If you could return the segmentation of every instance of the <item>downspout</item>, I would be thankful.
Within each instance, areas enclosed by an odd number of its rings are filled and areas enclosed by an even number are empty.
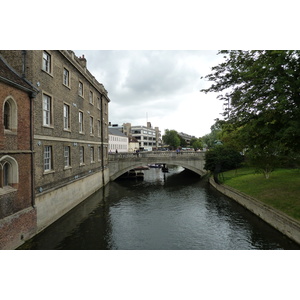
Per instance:
[[[101,162],[102,174],[102,178],[103,188],[105,184],[104,167],[104,128],[103,123],[104,125],[103,110],[103,98],[101,93],[100,95],[100,102],[101,108],[100,112],[101,122],[100,121],[101,129]]]
[[[34,141],[33,143],[34,135],[34,110],[34,100],[36,96],[36,93],[32,93],[30,99],[30,123],[31,121],[30,128],[30,140],[31,160],[31,190],[32,196],[31,194],[32,202],[32,207],[35,207],[35,181],[34,154]]]
[[[22,78],[25,78],[26,76],[26,55],[27,51],[26,50],[22,50]]]

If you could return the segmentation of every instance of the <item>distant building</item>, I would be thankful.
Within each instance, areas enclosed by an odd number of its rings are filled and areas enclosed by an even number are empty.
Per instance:
[[[181,132],[177,134],[179,135],[179,136],[186,141],[187,145],[190,145],[191,139],[196,138],[195,136],[189,135],[185,133]]]
[[[129,137],[128,153],[129,152],[136,152],[136,150],[139,150],[139,143],[137,139],[134,137],[133,136]]]
[[[146,150],[151,151],[157,149],[157,148],[162,146],[161,132],[158,127],[152,128],[151,123],[147,121],[147,126],[141,126],[131,125],[131,123],[124,123],[121,127],[117,124],[113,124],[110,128],[114,128],[119,130],[129,137],[129,138],[132,137],[136,139],[139,145],[138,148],[140,150]]]
[[[34,235],[36,231],[36,225],[37,219],[34,198],[33,158],[34,154],[33,147],[33,120],[32,115],[34,98],[36,97],[38,90],[22,77],[0,56],[0,152],[0,249],[13,249],[18,247],[27,239]]]
[[[128,152],[128,140],[129,142],[128,136],[127,136],[119,130],[114,128],[109,128],[109,153],[113,152],[113,153],[117,152],[120,153],[124,152]]]

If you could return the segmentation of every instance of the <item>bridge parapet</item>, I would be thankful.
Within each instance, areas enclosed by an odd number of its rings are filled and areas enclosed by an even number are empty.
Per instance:
[[[189,158],[204,159],[204,156],[205,152],[201,151],[202,152],[182,151],[178,153],[175,151],[146,151],[144,152],[139,152],[139,154],[133,153],[110,153],[109,156],[109,161],[113,161],[122,159],[131,160],[129,159],[144,158],[169,158],[171,157],[175,159],[176,158],[180,159],[181,158],[185,158],[183,159]]]
[[[115,153],[109,154],[110,181],[115,179],[127,171],[136,167],[146,165],[146,164],[161,163],[179,165],[183,167],[193,171],[198,174],[202,176],[206,174],[206,170],[204,170],[205,156],[205,152],[193,152],[183,151],[178,153],[175,151],[151,151],[147,152],[141,152],[137,155],[136,153]]]

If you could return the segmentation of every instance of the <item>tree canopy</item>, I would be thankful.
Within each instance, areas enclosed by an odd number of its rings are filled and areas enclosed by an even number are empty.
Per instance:
[[[172,148],[175,149],[179,146],[180,146],[180,139],[177,131],[175,130],[171,130],[167,129],[166,128],[165,133],[162,138],[164,143],[168,145]]]
[[[212,73],[204,77],[214,83],[207,89],[202,89],[201,92],[217,92],[221,93],[219,99],[225,101],[228,106],[228,110],[224,113],[227,123],[233,124],[234,128],[239,130],[239,136],[242,137],[246,147],[252,148],[259,147],[260,149],[273,148],[275,147],[277,152],[285,152],[294,151],[299,153],[300,141],[300,51],[271,51],[266,50],[240,51],[235,50],[229,51],[219,51],[218,55],[224,55],[224,62],[212,68]]]

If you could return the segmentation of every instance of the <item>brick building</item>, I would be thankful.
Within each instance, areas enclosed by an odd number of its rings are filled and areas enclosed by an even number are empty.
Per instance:
[[[35,179],[35,204],[37,211],[37,226],[38,232],[42,230],[108,182],[109,178],[108,169],[108,104],[110,100],[104,87],[87,69],[87,62],[84,56],[78,58],[73,51],[61,50],[36,50],[18,51],[0,50],[0,52],[11,65],[40,91],[34,102],[34,140],[33,145],[35,153],[34,163]]]
[[[33,99],[36,95],[38,91],[34,87],[15,72],[0,55],[0,249],[12,249],[17,247],[36,232],[36,211],[34,207],[34,180],[32,171],[33,157],[33,133],[32,121]]]

